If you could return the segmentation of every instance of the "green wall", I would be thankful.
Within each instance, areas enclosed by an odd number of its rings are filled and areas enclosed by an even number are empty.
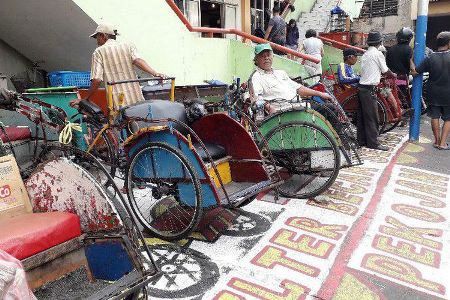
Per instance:
[[[140,54],[151,66],[159,72],[176,77],[176,85],[193,84],[199,84],[208,79],[215,79],[230,83],[233,76],[247,78],[253,69],[253,47],[235,40],[216,38],[202,38],[196,33],[189,32],[167,4],[161,0],[137,0],[125,2],[121,0],[73,0],[97,23],[104,21],[115,24],[120,34],[118,40],[126,40],[135,43]],[[283,68],[292,76],[298,76],[304,73],[303,67],[299,64],[287,59],[276,57],[274,64],[275,68]]]
[[[310,12],[314,5],[316,1],[317,0],[296,0],[294,4],[295,7],[295,11],[293,12],[288,13],[288,15],[286,17],[286,21],[288,21],[291,19],[297,20],[300,18],[300,14],[306,12]]]

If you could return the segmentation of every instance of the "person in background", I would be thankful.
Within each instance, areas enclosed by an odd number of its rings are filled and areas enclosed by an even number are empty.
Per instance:
[[[413,32],[409,27],[404,27],[396,33],[397,44],[389,48],[386,55],[386,61],[388,68],[404,79],[409,75],[409,73],[415,69],[414,63],[412,58],[413,54],[413,51],[409,44],[414,36]]]
[[[344,62],[339,64],[337,70],[338,80],[340,84],[354,86],[356,87],[360,79],[360,77],[355,74],[353,70],[352,66],[356,64],[357,60],[357,54],[356,50],[349,48],[343,49],[343,56]]]
[[[265,34],[264,39],[268,40],[276,44],[283,46],[286,44],[286,22],[281,18],[280,13],[280,6],[274,6],[273,11],[273,16],[270,20],[267,28]],[[280,55],[284,55],[284,53],[276,50],[275,49],[274,53]]]
[[[445,31],[437,34],[437,52],[429,54],[415,70],[419,73],[429,72],[429,77],[428,82],[429,86],[428,91],[429,102],[428,111],[428,115],[431,119],[431,126],[435,140],[433,146],[440,150],[450,150],[450,146],[446,143],[450,132],[450,31]],[[440,124],[440,118],[444,121],[441,131]]]
[[[312,56],[320,60],[318,63],[316,63],[306,60],[304,61],[304,65],[306,70],[310,76],[318,75],[322,75],[322,70],[321,61],[324,54],[323,43],[319,38],[318,40],[316,31],[312,29],[308,29],[305,34],[305,40],[303,40],[300,51],[302,51],[307,54]],[[318,82],[320,80],[319,76],[313,79],[314,82]]]
[[[368,35],[367,43],[369,47],[361,58],[361,75],[358,88],[359,106],[357,116],[357,137],[359,145],[378,150],[387,151],[389,148],[380,144],[378,140],[378,117],[377,98],[375,94],[375,88],[380,83],[381,75],[386,74],[387,76],[396,77],[396,74],[388,69],[384,55],[377,49],[382,43],[382,37],[379,31],[371,31]]]
[[[286,46],[289,48],[293,50],[298,50],[298,46],[299,32],[297,25],[297,22],[293,19],[291,19],[288,24],[287,28],[286,41]]]
[[[102,81],[104,82],[137,79],[137,76],[133,66],[135,66],[155,77],[165,78],[165,75],[157,72],[152,68],[148,64],[145,60],[140,57],[135,46],[128,43],[116,41],[117,31],[109,24],[104,23],[98,25],[95,31],[90,37],[96,39],[98,46],[92,55],[91,72],[91,84],[86,99],[87,100],[97,91]],[[124,104],[129,105],[144,100],[141,88],[138,82],[132,82],[115,85],[113,91],[113,100],[116,106],[119,107],[119,95],[123,93]],[[70,105],[75,106],[82,100],[79,99],[70,101]]]

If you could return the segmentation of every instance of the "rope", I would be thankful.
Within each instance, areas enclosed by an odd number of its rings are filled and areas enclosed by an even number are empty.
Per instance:
[[[82,126],[81,128],[80,124],[76,123],[67,122],[64,128],[61,132],[59,136],[59,142],[65,145],[71,143],[73,135],[72,132],[74,130],[81,132],[82,132]]]

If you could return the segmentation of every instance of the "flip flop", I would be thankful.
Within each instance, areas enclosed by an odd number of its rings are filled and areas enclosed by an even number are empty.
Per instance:
[[[439,145],[437,144],[433,144],[433,147],[437,149],[439,149]]]
[[[437,149],[442,150],[450,150],[450,147],[447,143],[445,147],[442,147],[438,145],[437,148]]]

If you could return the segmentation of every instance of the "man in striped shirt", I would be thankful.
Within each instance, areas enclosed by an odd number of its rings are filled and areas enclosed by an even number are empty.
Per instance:
[[[110,24],[99,24],[96,30],[91,36],[97,40],[98,47],[94,52],[92,56],[91,71],[91,84],[86,98],[89,99],[99,87],[102,81],[105,83],[112,81],[128,80],[137,79],[137,76],[133,66],[135,66],[155,77],[159,77],[163,78],[167,76],[157,72],[152,68],[148,64],[145,60],[140,57],[134,45],[128,43],[116,41],[117,32]],[[118,109],[119,103],[119,95],[123,94],[123,105],[129,105],[145,100],[138,82],[118,84],[113,86],[113,101],[116,109]],[[76,105],[80,100],[73,100],[70,105]]]

